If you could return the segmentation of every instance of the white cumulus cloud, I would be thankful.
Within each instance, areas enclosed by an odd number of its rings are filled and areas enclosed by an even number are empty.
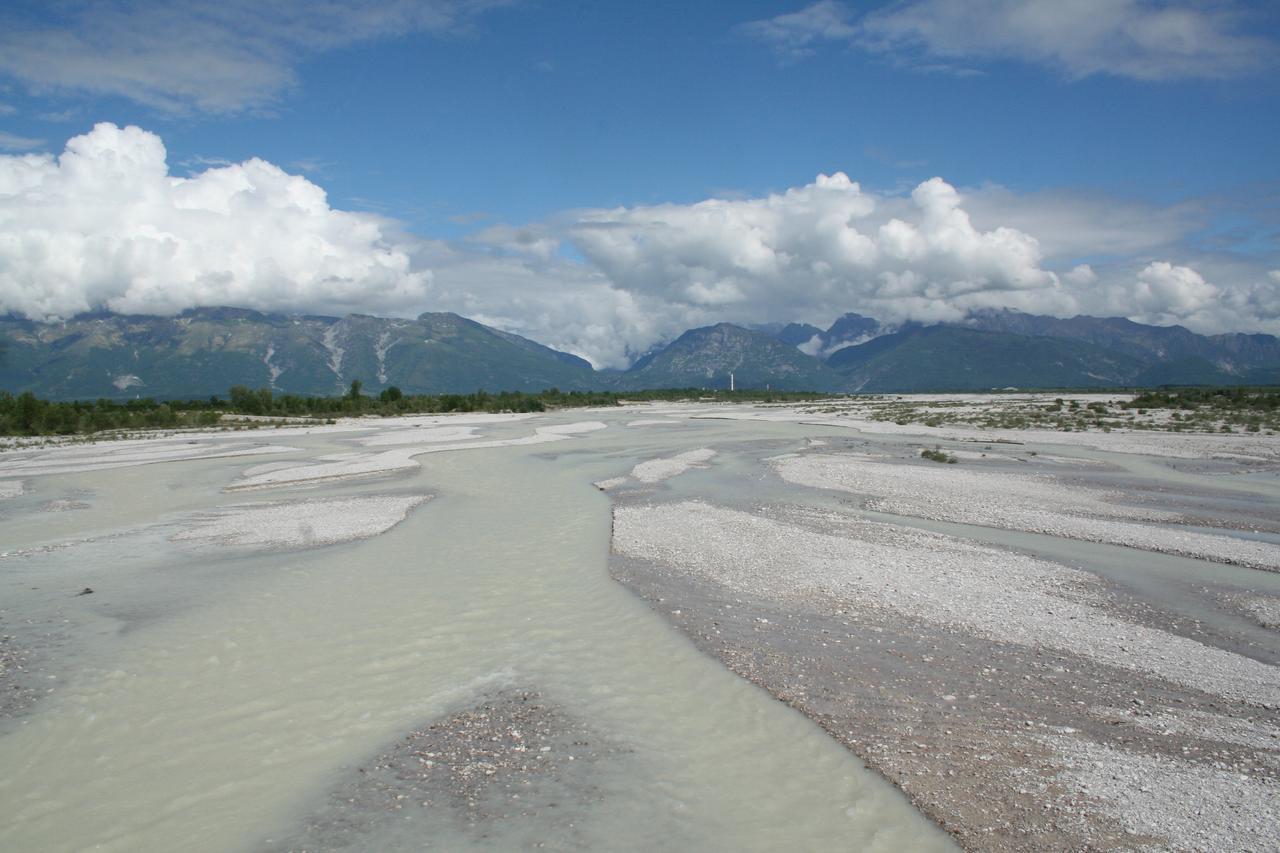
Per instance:
[[[889,320],[913,318],[942,319],[959,317],[966,296],[1056,288],[1057,277],[1040,266],[1041,255],[1036,238],[1012,228],[976,229],[962,206],[959,192],[938,177],[918,185],[901,215],[886,216],[881,200],[841,173],[819,176],[813,183],[761,198],[740,200],[713,199],[690,205],[661,205],[584,212],[567,230],[567,237],[583,255],[617,285],[629,291],[655,295],[667,302],[760,318],[837,314],[854,309]]]
[[[1152,262],[1139,272],[1133,294],[1134,306],[1143,313],[1158,313],[1174,318],[1189,316],[1201,311],[1220,295],[1218,289],[1209,283],[1196,271],[1190,267],[1173,265],[1167,262]]]
[[[644,318],[643,329],[630,325],[619,336],[632,352],[644,349],[645,341],[668,339],[693,326],[723,320],[744,323],[800,320],[823,326],[849,310],[889,322],[958,320],[975,309],[1008,308],[1039,314],[1121,316],[1161,325],[1179,323],[1205,333],[1243,330],[1280,332],[1280,275],[1246,262],[1226,263],[1208,256],[1188,261],[1180,242],[1200,225],[1203,212],[1191,204],[1162,210],[1146,204],[1079,197],[1021,197],[995,186],[964,194],[939,177],[921,183],[907,196],[869,192],[840,172],[809,184],[758,198],[710,199],[692,204],[669,204],[579,211],[562,221],[533,228],[539,246],[550,253],[557,234],[606,279],[612,292],[624,292]],[[512,229],[512,253],[530,240],[527,229]],[[1141,253],[1166,251],[1184,258],[1154,259]],[[971,198],[981,210],[981,226],[969,212]],[[1080,256],[1100,258],[1087,264],[1074,261]],[[1055,251],[1046,254],[1040,236]]]
[[[59,158],[46,154],[0,157],[0,308],[36,318],[62,317],[97,308],[140,313],[171,313],[193,305],[229,304],[268,310],[401,310],[424,301],[430,282],[429,272],[412,270],[408,251],[389,236],[389,223],[374,216],[331,209],[321,187],[259,159],[206,170],[187,179],[169,175],[164,145],[158,136],[140,129],[104,123],[69,141]]]

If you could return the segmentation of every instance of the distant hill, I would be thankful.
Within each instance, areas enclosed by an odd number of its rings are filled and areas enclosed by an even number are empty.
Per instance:
[[[863,343],[887,331],[878,320],[855,313],[846,313],[833,322],[823,335],[822,340],[824,350],[831,352],[841,347]]]
[[[725,323],[689,330],[666,347],[637,362],[630,370],[613,376],[613,387],[625,390],[671,387],[729,388],[731,371],[736,387],[743,389],[771,387],[778,390],[800,390],[833,391],[841,387],[843,379],[826,365],[765,333]]]
[[[950,390],[980,390],[1009,387],[1101,387],[1131,384],[1147,365],[1138,358],[1076,341],[993,332],[941,325],[926,327],[913,326],[834,353],[827,365],[844,375],[846,390],[860,392],[916,392]]]
[[[200,308],[172,317],[88,314],[63,323],[44,324],[18,319],[0,319],[0,387],[13,392],[28,390],[55,399],[144,396],[182,398],[224,395],[235,384],[301,394],[331,394],[344,391],[355,378],[371,393],[394,384],[410,394],[497,390],[588,389],[597,383],[587,361],[452,314],[423,314],[416,320],[386,319],[354,314],[343,318],[275,315],[230,308]]]
[[[799,323],[790,323],[771,333],[781,342],[798,347],[810,341],[816,336],[820,338],[824,334],[822,330],[812,325]]]
[[[1134,356],[1152,363],[1170,363],[1193,359],[1209,362],[1226,376],[1239,377],[1254,369],[1280,366],[1280,339],[1267,334],[1240,334],[1200,335],[1180,326],[1153,326],[1141,324],[1122,318],[1101,318],[1085,316],[1058,318],[1001,310],[974,313],[962,324],[969,328],[1039,337],[1049,337],[1073,340]]]
[[[792,323],[780,327],[775,331],[767,329],[780,341],[802,349],[806,353],[819,358],[825,358],[840,348],[862,343],[887,331],[877,320],[853,313],[840,316],[826,331],[809,324]]]
[[[632,390],[679,387],[728,388],[731,372],[739,389],[894,392],[1063,387],[1266,384],[1280,382],[1280,340],[1261,334],[1198,335],[1184,328],[1148,326],[1119,318],[1053,318],[1008,311],[977,312],[961,323],[929,326],[909,323],[895,329],[856,313],[846,313],[825,330],[805,324],[771,324],[755,330],[725,323],[689,330],[672,342],[652,348],[626,370],[594,371],[585,360],[453,314],[428,313],[410,321],[352,314],[346,317],[288,316],[234,308],[198,308],[173,317],[90,314],[59,323],[39,323],[12,317],[0,318],[0,389],[14,393],[29,390],[50,399],[151,397],[186,398],[226,394],[232,384],[314,396],[342,393],[358,378],[370,394],[395,384],[407,393],[467,393],[479,390]]]
[[[1254,367],[1239,373],[1230,373],[1204,358],[1192,357],[1152,365],[1137,376],[1133,384],[1149,387],[1164,385],[1200,385],[1213,386],[1236,385],[1259,385],[1280,384],[1280,367]]]
[[[1123,318],[1074,317],[1065,319],[1006,310],[976,311],[960,323],[926,327],[908,323],[896,334],[884,334],[861,344],[832,351],[827,363],[849,377],[851,389],[890,390],[1069,386],[1084,387],[1110,384],[1141,385],[1205,385],[1266,384],[1280,381],[1280,339],[1264,334],[1201,335],[1179,326],[1162,327],[1145,325]],[[929,329],[953,328],[986,333],[992,337],[978,338],[929,332],[936,337],[916,340],[894,355],[887,354]],[[927,342],[936,364],[928,367],[921,353]],[[852,314],[836,323],[861,316]]]

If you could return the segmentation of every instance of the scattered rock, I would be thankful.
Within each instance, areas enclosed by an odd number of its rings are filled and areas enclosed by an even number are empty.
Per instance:
[[[504,838],[512,834],[522,839],[521,849],[551,845],[558,849],[582,849],[574,823],[610,795],[597,779],[596,765],[624,757],[627,751],[598,735],[562,707],[545,701],[538,691],[506,688],[469,708],[417,728],[358,768],[287,838],[265,841],[263,851],[379,850],[383,832],[415,814],[448,820],[455,829],[482,839],[501,825]]]

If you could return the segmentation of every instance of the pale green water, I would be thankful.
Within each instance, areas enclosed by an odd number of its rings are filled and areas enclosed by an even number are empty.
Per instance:
[[[243,850],[290,831],[357,764],[406,732],[502,683],[535,688],[632,752],[599,770],[604,801],[576,818],[590,849],[767,850],[947,850],[951,843],[890,788],[811,723],[703,656],[608,576],[609,500],[589,482],[628,471],[634,460],[742,437],[743,426],[720,422],[667,432],[628,430],[613,416],[611,429],[557,444],[424,455],[420,472],[385,480],[243,495],[218,494],[244,467],[291,457],[186,462],[40,479],[0,524],[4,549],[142,525],[160,516],[240,501],[350,493],[429,492],[438,496],[393,530],[368,541],[306,552],[196,558],[152,532],[0,563],[6,619],[20,612],[67,620],[64,653],[77,650],[77,661],[53,661],[70,680],[0,740],[0,847],[6,850]],[[417,840],[444,849],[504,849],[502,832],[482,840],[426,813]],[[33,517],[20,508],[75,489],[88,489],[93,510]],[[754,423],[751,434],[794,441],[811,429]],[[334,450],[324,438],[281,439],[308,449],[296,459]],[[487,430],[498,437],[528,434],[527,422]],[[93,597],[68,597],[86,582],[98,590]]]

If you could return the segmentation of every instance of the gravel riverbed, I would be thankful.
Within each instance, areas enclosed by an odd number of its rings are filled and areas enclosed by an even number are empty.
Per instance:
[[[596,764],[626,754],[564,708],[546,700],[537,690],[505,688],[481,699],[475,704],[417,727],[358,767],[351,768],[292,831],[265,841],[260,849],[266,853],[394,849],[448,849],[449,842],[427,831],[427,822],[444,820],[455,834],[473,845],[504,849],[513,842],[521,849],[591,849],[575,831],[575,821],[609,794],[594,780]]]
[[[1087,571],[1013,550],[867,518],[806,500],[806,487],[911,498],[915,515],[934,517],[920,508],[944,507],[944,519],[973,524],[1036,517],[1044,534],[1081,538],[1085,520],[1142,527],[1167,537],[1178,513],[1124,504],[1126,496],[1072,489],[1051,480],[920,465],[873,455],[838,454],[819,444],[821,453],[776,456],[762,463],[796,486],[793,503],[719,503],[647,489],[615,493],[612,574],[708,654],[808,716],[903,791],[968,850],[1277,850],[1275,827],[1280,824],[1280,667],[1272,666],[1280,639],[1257,660],[1209,635],[1188,637],[1172,617]],[[1272,596],[1205,588],[1205,601],[1267,624]],[[1219,536],[1242,549],[1229,562],[1270,564],[1275,545]],[[1265,558],[1242,558],[1256,544]]]
[[[1049,476],[958,470],[952,467],[884,463],[849,455],[812,454],[774,459],[774,468],[785,480],[802,486],[838,490],[864,496],[867,508],[895,514],[1110,543],[1280,572],[1280,545],[1176,528],[1180,513],[1118,504],[1114,493],[1063,484]]]
[[[294,548],[317,547],[368,538],[385,532],[405,519],[410,511],[430,499],[430,495],[376,495],[362,497],[309,499],[229,506],[195,515],[184,524],[184,528],[170,537],[172,541],[222,546],[261,548]]]

